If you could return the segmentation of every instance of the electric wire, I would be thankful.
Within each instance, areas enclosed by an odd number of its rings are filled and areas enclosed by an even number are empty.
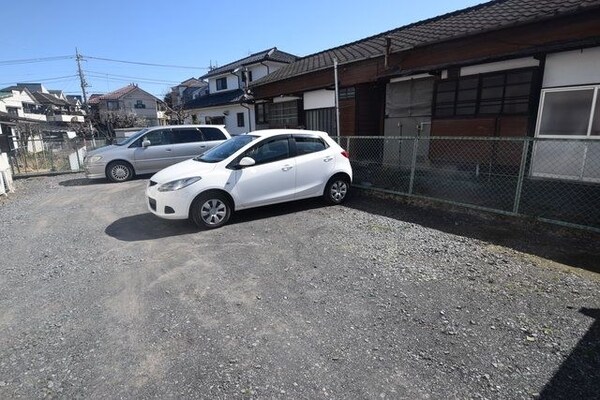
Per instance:
[[[192,69],[196,70],[201,69],[205,69],[207,70],[211,68],[207,67],[187,66],[174,65],[170,64],[162,64],[142,62],[132,61],[114,59],[106,58],[83,55],[81,56],[85,59],[101,60],[104,61],[131,64],[149,66],[160,67],[171,68],[188,69]]]
[[[7,66],[23,64],[36,63],[43,62],[56,61],[75,58],[75,56],[70,55],[68,56],[56,56],[52,57],[34,58],[29,59],[7,60],[0,60],[0,66]]]
[[[88,70],[83,71],[89,76],[103,77],[103,78],[107,76],[111,77],[126,78],[131,79],[151,81],[159,83],[173,84],[177,84],[181,82],[149,78],[145,78],[132,76],[115,74],[108,73]],[[99,74],[101,76],[95,76]]]

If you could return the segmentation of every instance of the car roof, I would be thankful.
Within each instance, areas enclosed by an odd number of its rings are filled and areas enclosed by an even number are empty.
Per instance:
[[[273,136],[290,134],[311,135],[316,135],[321,137],[325,137],[330,136],[326,132],[320,131],[309,130],[299,129],[267,129],[263,130],[258,130],[249,132],[246,134],[250,135],[262,137],[269,137]]]

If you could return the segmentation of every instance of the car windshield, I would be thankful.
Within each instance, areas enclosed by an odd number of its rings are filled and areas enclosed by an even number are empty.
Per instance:
[[[148,131],[150,129],[146,128],[145,128],[135,133],[129,137],[115,143],[116,145],[120,146],[127,145],[133,142]]]
[[[195,157],[194,160],[197,161],[209,163],[216,163],[224,160],[249,143],[257,138],[257,136],[247,135],[239,135],[241,136],[236,136],[224,142],[199,156]]]

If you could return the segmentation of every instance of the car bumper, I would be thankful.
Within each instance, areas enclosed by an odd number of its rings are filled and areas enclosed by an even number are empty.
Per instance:
[[[91,164],[85,163],[84,166],[85,176],[90,179],[106,178],[105,169],[106,165],[104,164]]]
[[[188,196],[182,195],[182,191],[185,191],[185,188],[177,191],[163,192],[158,192],[158,184],[150,186],[150,182],[146,190],[146,202],[148,210],[160,218],[169,219],[187,219],[189,215],[189,210],[191,202],[188,198]]]

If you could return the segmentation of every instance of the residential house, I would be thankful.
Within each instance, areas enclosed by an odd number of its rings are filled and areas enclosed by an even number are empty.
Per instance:
[[[208,83],[199,79],[193,78],[189,78],[178,85],[171,88],[171,104],[173,108],[177,108],[190,101],[198,97],[203,95],[208,94]]]
[[[586,139],[585,145],[553,144],[562,148],[564,156],[558,158],[542,146],[534,149],[532,174],[594,180],[600,180],[600,168],[592,168],[585,163],[600,163],[600,132],[600,104],[597,100],[600,83],[600,1],[576,0],[496,0],[385,32],[351,43],[304,57],[252,83],[251,89],[256,105],[256,118],[266,127],[290,126],[324,130],[335,136],[335,102],[334,61],[338,61],[340,135],[391,136],[461,136],[564,137]],[[391,142],[378,150],[385,163],[405,162],[411,155]],[[500,153],[493,161],[513,168],[521,162],[520,151]],[[454,152],[443,151],[457,158],[471,157],[473,164],[489,160],[480,152],[461,152],[457,147]],[[419,148],[419,155],[435,161],[440,152],[433,148]],[[581,163],[567,163],[566,157],[580,156]]]
[[[19,147],[17,124],[38,124],[46,121],[46,116],[33,95],[26,87],[12,86],[0,90],[0,152],[8,152]]]
[[[259,127],[262,120],[255,120],[255,107],[251,97],[247,95],[246,90],[249,84],[254,80],[262,78],[294,61],[297,57],[291,54],[281,51],[274,47],[254,54],[223,66],[213,69],[199,79],[208,81],[209,94],[192,100],[185,103],[184,107],[190,115],[187,122],[196,123],[203,123],[225,125],[228,131],[233,135],[247,132]],[[257,105],[261,110],[263,106]]]
[[[110,114],[131,113],[145,120],[147,126],[164,125],[168,122],[165,113],[166,107],[164,102],[151,94],[138,87],[136,83],[124,87],[103,95],[95,94],[91,95],[88,101],[93,113],[98,116],[101,120],[105,120]]]

